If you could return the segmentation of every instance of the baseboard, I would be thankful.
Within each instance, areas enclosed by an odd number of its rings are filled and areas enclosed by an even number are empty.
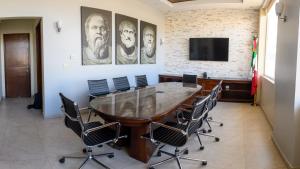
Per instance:
[[[265,118],[269,124],[273,132],[273,125],[269,119],[269,118],[267,114],[263,108],[263,107],[259,105],[260,109],[262,110],[265,117]]]
[[[60,113],[56,113],[58,114],[48,115],[44,116],[44,119],[52,119],[64,117],[64,114]]]
[[[284,161],[289,168],[290,169],[300,169],[300,166],[292,166],[290,163],[287,159],[285,155],[282,151],[279,145],[275,139],[274,140],[274,136],[272,133],[272,140],[275,145],[275,146],[279,152],[281,156],[284,160]]]

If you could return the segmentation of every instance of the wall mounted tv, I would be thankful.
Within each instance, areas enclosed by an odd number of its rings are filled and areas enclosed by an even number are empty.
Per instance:
[[[190,55],[189,59],[192,60],[211,61],[228,61],[229,42],[229,38],[190,38],[189,41],[189,49]]]

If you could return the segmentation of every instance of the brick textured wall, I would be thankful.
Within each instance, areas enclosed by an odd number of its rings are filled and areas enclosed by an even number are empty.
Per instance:
[[[181,12],[169,12],[166,16],[166,35],[164,44],[166,49],[165,68],[166,73],[180,74],[187,73],[192,73],[200,75],[204,72],[207,72],[209,77],[247,78],[248,78],[250,73],[251,52],[252,36],[253,32],[258,32],[259,14],[259,10],[221,9],[200,9],[202,10],[197,10]],[[224,37],[229,38],[229,62],[202,61],[189,61],[189,38],[197,38],[200,37]]]

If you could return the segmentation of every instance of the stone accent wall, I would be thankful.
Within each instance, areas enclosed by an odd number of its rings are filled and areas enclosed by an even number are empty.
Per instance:
[[[245,78],[249,78],[250,73],[251,52],[252,36],[253,32],[258,32],[259,18],[259,10],[237,9],[202,9],[198,10],[179,12],[170,12],[166,14],[166,33],[164,45],[165,45],[165,72],[175,74],[191,73],[200,75],[201,76],[203,72],[207,72],[209,77]],[[222,37],[229,38],[229,62],[205,61],[189,61],[189,38],[199,38],[201,37]]]

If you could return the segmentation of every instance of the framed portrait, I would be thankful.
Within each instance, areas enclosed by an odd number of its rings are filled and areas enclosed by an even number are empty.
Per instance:
[[[104,10],[86,7],[81,6],[81,21],[82,53],[82,65],[86,65],[112,64],[112,39],[111,41],[112,35],[112,12]]]
[[[157,30],[157,26],[153,24],[142,21],[140,23],[140,63],[143,64],[155,64],[156,62],[156,48]]]
[[[137,64],[138,62],[138,20],[134,18],[119,14],[115,14],[115,26],[116,34],[115,32],[116,42],[116,48],[115,46],[116,54],[116,64],[120,65],[121,64]]]

